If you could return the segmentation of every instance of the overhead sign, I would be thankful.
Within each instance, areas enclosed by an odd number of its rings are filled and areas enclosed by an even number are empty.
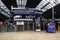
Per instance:
[[[42,14],[42,11],[38,10],[34,10],[22,9],[14,9],[10,11],[12,12],[10,13],[15,14]]]
[[[24,22],[16,22],[17,25],[24,25]]]

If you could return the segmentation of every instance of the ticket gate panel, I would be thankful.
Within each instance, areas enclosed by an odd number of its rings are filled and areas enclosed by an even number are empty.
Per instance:
[[[30,30],[34,30],[33,27],[34,23],[33,25],[33,22],[25,22],[24,29],[25,30],[29,31]]]
[[[16,30],[17,28],[17,31],[21,31],[24,30],[22,31],[28,30],[26,31],[30,30],[34,30],[34,21],[31,21],[30,18],[27,22],[25,18],[24,21],[20,19],[17,21],[18,20],[14,20],[17,22],[15,23],[19,25],[15,25],[17,26]],[[24,24],[22,26],[21,23],[24,22]]]
[[[18,31],[22,31],[23,30],[23,26],[22,25],[18,25],[17,30]]]
[[[34,25],[33,22],[24,22],[24,25],[20,25],[17,26],[17,31],[22,31],[24,29],[24,31],[27,31],[34,30],[33,25]],[[24,26],[24,28],[22,27]]]

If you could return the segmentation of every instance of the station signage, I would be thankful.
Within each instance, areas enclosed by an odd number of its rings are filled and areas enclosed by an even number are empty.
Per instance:
[[[42,14],[42,11],[38,10],[33,10],[21,9],[14,9],[10,11],[12,12],[10,13],[15,14]]]

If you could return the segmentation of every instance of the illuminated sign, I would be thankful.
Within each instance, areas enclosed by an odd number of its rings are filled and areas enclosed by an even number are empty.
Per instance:
[[[10,13],[15,14],[42,14],[42,11],[38,10],[34,10],[22,9],[14,9],[10,11],[12,12]]]

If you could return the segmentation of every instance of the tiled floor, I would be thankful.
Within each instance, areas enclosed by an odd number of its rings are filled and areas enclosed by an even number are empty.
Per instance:
[[[26,32],[10,32],[0,33],[0,40],[60,40],[60,33],[56,32],[58,33],[52,33],[40,32],[34,32],[28,31],[30,32],[24,31]]]

